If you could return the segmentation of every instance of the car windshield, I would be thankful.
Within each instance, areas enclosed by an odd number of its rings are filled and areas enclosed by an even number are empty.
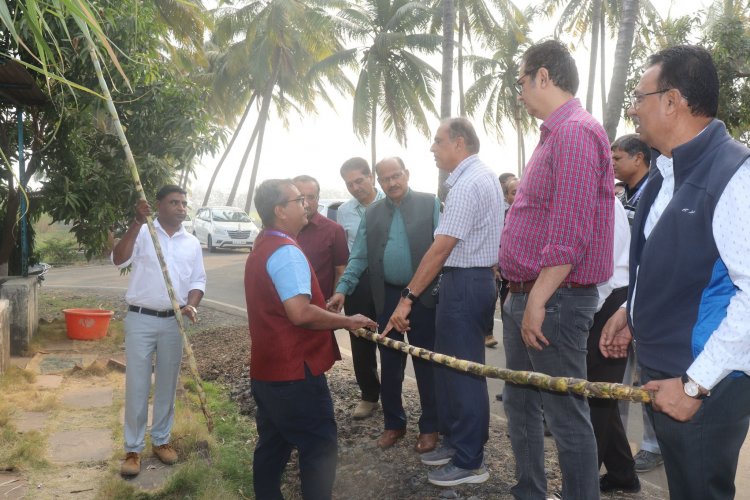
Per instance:
[[[214,209],[213,212],[213,220],[219,222],[244,222],[242,223],[252,222],[252,219],[245,213],[241,211],[231,210],[218,210]]]

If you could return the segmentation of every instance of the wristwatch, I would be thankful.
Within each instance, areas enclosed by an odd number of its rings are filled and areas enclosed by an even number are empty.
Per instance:
[[[405,287],[401,292],[401,297],[403,298],[407,298],[414,302],[418,299],[418,296],[413,293],[412,292],[409,287]]]
[[[710,390],[705,394],[701,392],[701,386],[696,382],[690,378],[687,374],[683,374],[681,378],[683,385],[683,389],[686,395],[692,398],[701,400],[707,398],[705,397],[710,396]]]

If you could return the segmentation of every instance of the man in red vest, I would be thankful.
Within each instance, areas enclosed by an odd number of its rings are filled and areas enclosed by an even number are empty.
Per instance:
[[[337,458],[337,433],[332,402],[325,375],[340,355],[332,329],[378,328],[374,321],[362,315],[343,316],[326,310],[325,300],[312,267],[295,240],[298,233],[307,223],[305,200],[291,180],[273,179],[262,183],[256,190],[255,205],[265,228],[247,261],[244,280],[251,342],[250,376],[252,392],[257,404],[256,419],[258,435],[253,464],[254,491],[257,498],[283,498],[280,490],[281,476],[293,448],[298,449],[303,498],[331,499]]]

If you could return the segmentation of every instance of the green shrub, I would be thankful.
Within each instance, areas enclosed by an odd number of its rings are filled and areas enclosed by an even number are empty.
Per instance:
[[[54,237],[49,239],[39,246],[38,250],[42,261],[56,265],[70,264],[77,260],[78,254],[77,243],[73,240]]]

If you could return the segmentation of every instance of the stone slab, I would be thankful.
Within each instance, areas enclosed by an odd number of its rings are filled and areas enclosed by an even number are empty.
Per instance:
[[[48,437],[48,451],[47,458],[53,463],[69,463],[84,462],[108,460],[112,455],[113,447],[112,431],[108,429],[94,428],[87,428],[77,430],[56,432]]]
[[[142,456],[141,465],[141,472],[137,476],[124,480],[128,483],[138,487],[142,490],[148,491],[152,491],[160,489],[166,484],[169,479],[179,468],[179,464],[168,466],[164,464],[156,458],[152,456]]]
[[[59,388],[63,380],[63,377],[59,375],[37,375],[36,378],[35,383],[33,384],[36,389],[45,390],[53,390]]]
[[[44,374],[57,374],[66,372],[77,366],[83,366],[84,361],[82,356],[68,356],[50,355],[48,354],[43,356],[39,364],[39,373]]]
[[[38,412],[16,411],[13,416],[13,424],[18,432],[24,433],[31,431],[42,431],[46,425],[49,415],[44,412]],[[0,499],[4,498],[0,493]]]
[[[29,489],[29,484],[20,474],[12,472],[0,472],[0,499],[6,500],[19,500],[24,498]]]
[[[91,387],[74,387],[64,390],[61,397],[61,401],[66,407],[78,409],[86,409],[107,407],[113,405],[113,389],[110,387],[103,387],[93,386]]]

